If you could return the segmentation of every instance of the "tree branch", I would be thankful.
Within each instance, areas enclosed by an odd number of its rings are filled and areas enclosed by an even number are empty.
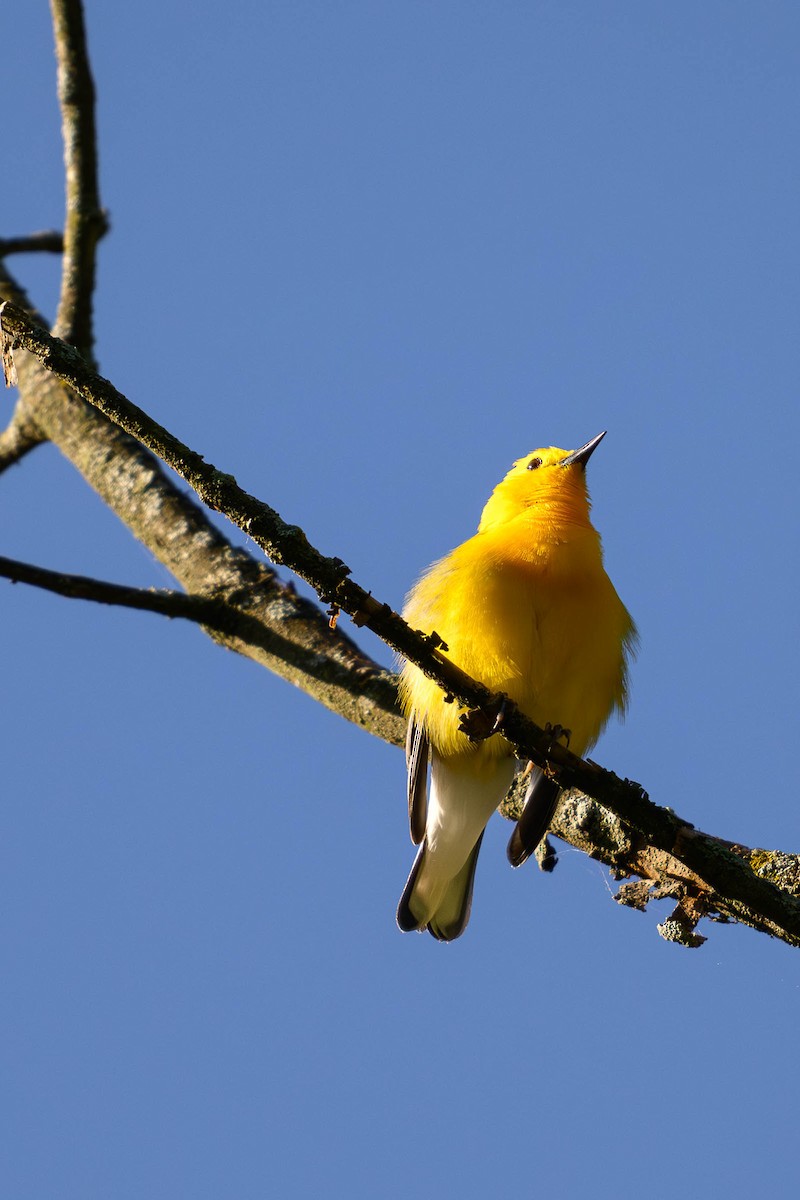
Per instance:
[[[14,356],[21,398],[17,408],[29,413],[41,435],[55,443],[114,513],[175,577],[189,593],[214,596],[249,618],[228,632],[207,630],[216,642],[255,661],[300,688],[337,714],[393,744],[403,744],[404,724],[398,708],[394,676],[361,651],[342,631],[330,631],[327,620],[313,603],[299,595],[264,564],[230,543],[191,498],[178,489],[152,456],[141,445],[70,391],[33,356],[21,351]],[[0,294],[29,309],[27,298],[0,262]],[[42,325],[43,320],[34,310],[33,321]]]
[[[40,231],[27,235],[8,238],[0,238],[0,259],[12,254],[38,252],[62,253],[64,244],[63,235],[58,231]]]
[[[68,598],[85,600],[112,606],[150,612],[173,618],[184,619],[222,631],[229,631],[237,611],[223,601],[200,595],[190,595],[170,589],[144,589],[117,584],[81,575],[58,572],[0,555],[0,576],[14,583],[22,583]]]
[[[577,789],[570,789],[563,794],[550,828],[550,833],[610,868],[616,880],[638,875],[640,882],[622,884],[615,898],[619,903],[644,911],[651,900],[671,899],[676,902],[673,914],[657,927],[662,937],[694,948],[706,940],[694,931],[702,917],[741,923],[796,945],[798,939],[763,914],[754,892],[748,904],[733,898],[718,888],[719,880],[713,870],[701,874],[689,867],[679,838],[674,855],[651,844],[638,830]],[[742,880],[751,872],[795,897],[800,897],[800,855],[751,848],[720,839],[688,827],[691,837],[702,842],[709,857],[735,856],[743,866]],[[519,777],[501,811],[513,819],[518,818],[527,780]],[[543,869],[552,869],[555,861],[551,857]]]
[[[3,560],[1,573],[70,596],[146,609],[201,622],[215,640],[262,663],[338,712],[394,744],[402,741],[402,722],[396,708],[396,678],[376,665],[339,631],[331,631],[316,606],[300,598],[267,567],[226,540],[197,505],[177,489],[135,437],[178,470],[210,506],[224,512],[271,556],[307,578],[336,612],[340,606],[421,667],[466,707],[486,705],[493,697],[436,651],[434,642],[410,631],[398,616],[348,579],[349,571],[340,560],[319,556],[302,533],[176,440],[90,372],[84,377],[85,392],[70,372],[85,367],[79,358],[59,362],[43,344],[14,354],[21,396],[9,428],[0,437],[0,470],[46,437],[55,442],[108,504],[192,594],[134,589]],[[552,831],[610,865],[619,878],[635,872],[644,882],[621,887],[620,902],[643,908],[650,898],[669,896],[678,901],[674,913],[660,928],[662,934],[689,945],[701,942],[693,928],[704,914],[738,920],[799,945],[798,858],[732,845],[702,834],[675,816],[650,804],[641,789],[569,754],[508,705],[503,731],[524,755],[545,763],[563,785],[578,784],[565,793]],[[43,233],[0,241],[0,254],[64,249],[65,261],[56,332],[91,356],[95,249],[106,226],[98,195],[93,85],[88,63],[81,0],[51,0],[56,38],[67,182],[66,234]],[[0,294],[32,315],[34,326],[45,324],[0,265]],[[99,407],[98,412],[73,395],[50,373],[51,369]],[[110,390],[105,396],[91,391],[98,381]],[[21,314],[7,311],[9,325]],[[104,418],[104,411],[128,433]]]
[[[0,472],[17,463],[30,451],[47,439],[33,415],[28,397],[22,389],[8,426],[0,435]],[[0,296],[12,301],[26,311],[36,324],[44,325],[45,321],[32,304],[24,290],[8,271],[0,253]],[[34,359],[30,359],[31,372],[35,372],[43,388],[53,390],[52,378]]]
[[[92,310],[95,281],[96,245],[108,228],[106,215],[101,208],[97,172],[97,150],[95,122],[95,92],[87,52],[82,0],[51,0],[58,72],[58,92],[61,111],[66,181],[66,207],[61,290],[54,332],[68,342],[79,347],[89,361],[93,361],[93,321]]]
[[[396,677],[354,652],[349,661],[340,661],[307,646],[289,634],[295,624],[300,624],[305,606],[317,618],[317,608],[297,596],[289,584],[277,584],[275,572],[242,554],[261,581],[234,594],[229,590],[218,595],[193,595],[165,590],[126,587],[81,575],[70,575],[0,556],[0,575],[15,583],[24,583],[73,599],[86,600],[189,620],[202,626],[214,640],[277,670],[272,661],[279,661],[279,674],[302,687],[310,695],[386,741],[402,746],[405,726],[397,705]],[[263,614],[271,607],[282,607],[282,616],[267,622]],[[283,621],[285,632],[277,630]],[[335,696],[336,706],[329,702]]]
[[[618,879],[635,874],[643,881],[621,886],[616,898],[621,903],[644,911],[650,900],[671,898],[678,902],[672,916],[658,927],[663,937],[694,947],[706,940],[695,932],[696,923],[704,916],[735,920],[779,937],[782,932],[752,909],[733,902],[712,889],[678,859],[643,842],[636,831],[582,792],[572,790],[564,794],[549,832],[609,866]],[[65,597],[160,614],[172,618],[185,619],[223,633],[241,632],[243,622],[249,623],[252,639],[264,638],[264,626],[257,620],[219,599],[167,590],[143,589],[119,585],[79,575],[57,572],[0,556],[0,577],[34,586]],[[764,877],[797,896],[800,892],[800,856],[792,856],[725,843],[704,834],[696,835],[729,850]],[[526,780],[522,775],[502,811],[511,820],[519,819]]]
[[[224,474],[178,440],[88,367],[76,350],[37,327],[24,312],[7,302],[0,309],[4,353],[10,356],[19,345],[134,438],[142,442],[186,480],[210,507],[225,514],[275,561],[286,564],[315,588],[323,601],[350,614],[357,625],[365,624],[388,644],[427,673],[447,693],[468,709],[488,709],[498,701],[488,690],[461,671],[437,649],[436,640],[411,630],[402,618],[348,578],[349,570],[341,559],[321,556],[298,527],[286,524],[272,508],[240,488],[232,476]],[[800,900],[757,875],[728,845],[699,832],[689,823],[651,803],[642,788],[570,753],[508,702],[503,721],[503,734],[521,756],[549,770],[564,788],[576,788],[608,808],[646,840],[648,844],[680,861],[696,877],[704,891],[717,893],[733,906],[756,910],[763,927],[792,944],[800,946]]]

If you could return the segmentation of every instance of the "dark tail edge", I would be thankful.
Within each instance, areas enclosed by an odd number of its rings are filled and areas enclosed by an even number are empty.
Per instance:
[[[517,867],[523,864],[535,850],[546,834],[555,811],[561,789],[557,783],[544,775],[537,767],[532,773],[525,796],[522,814],[513,832],[507,848],[507,857],[512,866]]]
[[[465,865],[451,883],[451,888],[463,887],[463,892],[461,904],[456,919],[446,926],[438,926],[435,917],[428,923],[428,931],[437,941],[450,942],[461,936],[467,927],[471,913],[474,884],[477,863],[483,837],[483,830]]]
[[[422,863],[426,847],[424,839],[420,846],[397,908],[396,919],[397,924],[402,932],[414,932],[423,928],[410,909],[410,900]]]

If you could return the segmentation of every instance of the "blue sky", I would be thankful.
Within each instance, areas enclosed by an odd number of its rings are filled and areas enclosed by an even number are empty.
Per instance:
[[[87,14],[99,102],[102,190],[114,227],[101,252],[97,319],[101,370],[135,401],[352,567],[356,580],[397,608],[420,569],[474,531],[483,501],[514,458],[544,443],[573,447],[609,429],[588,473],[609,571],[641,630],[629,720],[607,732],[595,756],[704,829],[748,844],[797,850],[798,337],[799,11],[790,3],[283,3],[102,5],[89,0]],[[85,606],[4,584],[1,588],[5,789],[0,873],[5,1186],[16,1197],[409,1196],[625,1195],[646,1180],[649,1194],[794,1195],[800,969],[797,952],[744,929],[710,926],[704,948],[687,952],[657,937],[666,904],[641,915],[614,905],[604,869],[566,847],[554,876],[506,867],[507,826],[497,817],[485,839],[469,932],[450,947],[396,931],[393,912],[411,863],[400,753],[360,733],[281,682],[176,623]],[[1,553],[145,587],[170,581],[49,446],[0,479]],[[61,156],[47,5],[22,5],[6,34],[3,235],[62,224]],[[57,263],[12,262],[45,312],[55,311]],[[392,661],[370,634],[356,635],[371,654]]]

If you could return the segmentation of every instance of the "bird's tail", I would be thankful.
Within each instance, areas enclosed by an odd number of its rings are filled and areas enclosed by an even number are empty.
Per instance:
[[[436,880],[430,868],[426,869],[426,839],[420,846],[397,910],[397,925],[404,932],[426,929],[439,941],[450,941],[456,939],[464,932],[469,920],[477,861],[483,836],[482,832],[475,846],[458,874],[450,880]]]
[[[505,796],[513,775],[514,761],[510,757],[484,761],[476,755],[457,761],[443,758],[431,749],[431,786],[422,822],[422,787],[415,785],[411,824],[412,832],[416,829],[424,836],[398,908],[397,921],[403,931],[426,929],[439,940],[451,941],[462,934],[469,919],[476,865],[484,829],[491,815]]]

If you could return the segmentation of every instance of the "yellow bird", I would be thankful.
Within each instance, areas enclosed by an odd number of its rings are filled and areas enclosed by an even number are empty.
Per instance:
[[[604,569],[600,537],[591,523],[585,471],[587,461],[606,432],[571,453],[554,447],[535,450],[517,461],[488,499],[476,534],[428,569],[408,596],[403,615],[411,627],[441,636],[454,663],[493,691],[506,693],[538,725],[568,731],[570,748],[581,756],[594,744],[613,711],[623,714],[627,695],[627,663],[635,645],[636,629]],[[510,786],[515,769],[514,750],[500,734],[474,744],[458,729],[459,709],[415,665],[406,662],[400,678],[401,699],[409,721],[407,745],[409,814],[412,839],[420,848],[398,907],[397,922],[402,931],[425,930],[445,942],[461,936],[469,919],[476,863],[485,826]],[[508,855],[514,867],[524,862],[545,834],[558,800],[558,785],[538,771],[532,771],[522,814],[509,842]],[[428,759],[431,766],[430,795],[427,786]]]

